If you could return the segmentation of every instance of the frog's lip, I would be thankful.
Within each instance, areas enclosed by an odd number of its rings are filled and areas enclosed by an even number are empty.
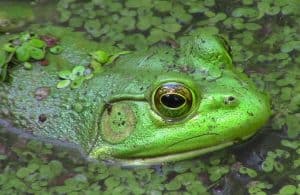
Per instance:
[[[114,163],[116,163],[122,166],[147,166],[161,164],[167,162],[183,160],[189,159],[200,155],[203,154],[218,150],[232,145],[236,143],[236,142],[237,141],[233,140],[228,142],[222,143],[221,144],[206,148],[197,149],[189,151],[173,154],[169,154],[161,156],[145,158],[127,159],[114,159]],[[253,133],[253,134],[245,136],[246,137],[241,138],[241,140],[245,140],[253,136],[256,133]]]

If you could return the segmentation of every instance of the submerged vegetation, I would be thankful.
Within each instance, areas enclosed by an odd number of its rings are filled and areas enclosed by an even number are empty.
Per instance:
[[[266,91],[272,100],[273,117],[269,124],[253,139],[241,147],[238,146],[191,160],[165,164],[147,168],[123,168],[107,165],[101,162],[87,162],[75,152],[62,149],[47,143],[7,134],[0,124],[0,187],[3,194],[27,193],[32,194],[83,194],[98,194],[100,190],[105,194],[123,193],[128,194],[174,194],[180,192],[184,194],[233,194],[283,194],[300,194],[300,77],[300,4],[298,0],[285,1],[281,0],[265,0],[219,1],[212,0],[196,1],[192,0],[184,1],[133,0],[115,1],[93,0],[88,1],[70,0],[55,1],[28,1],[35,10],[48,6],[56,7],[56,14],[53,18],[54,23],[68,26],[77,31],[83,31],[88,39],[94,39],[98,44],[113,45],[123,51],[141,49],[161,41],[176,47],[176,38],[183,34],[195,34],[200,31],[207,31],[214,34],[221,34],[229,40],[235,65],[242,71],[247,72],[260,88]],[[14,39],[0,49],[0,81],[6,78],[8,65],[15,61],[23,62],[24,68],[29,69],[49,52],[55,55],[62,51],[58,44],[46,45],[48,40],[28,33]],[[101,72],[101,66],[112,61],[126,52],[113,52],[101,50],[91,54],[91,71],[80,65],[66,71],[59,72],[57,87],[62,88],[69,86],[79,87],[80,83],[92,76],[93,71]],[[3,26],[4,16],[1,12],[5,4],[0,3],[0,26]],[[10,111],[0,110],[3,115]],[[28,21],[32,22],[31,14]],[[0,101],[2,96],[0,90]],[[36,15],[40,14],[37,10]]]

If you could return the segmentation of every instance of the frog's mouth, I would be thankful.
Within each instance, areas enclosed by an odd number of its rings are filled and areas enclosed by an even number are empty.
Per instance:
[[[210,152],[219,150],[232,145],[236,143],[237,142],[235,139],[234,141],[230,141],[216,145],[206,148],[202,148],[189,151],[181,152],[182,153],[169,154],[155,157],[143,158],[123,159],[113,159],[112,163],[121,165],[122,166],[147,166],[160,164],[168,162],[172,162],[181,160],[185,159],[190,159]],[[246,140],[253,136],[255,133],[246,136],[240,139],[239,142],[242,141]],[[185,142],[185,140],[184,139],[183,141],[179,143]]]

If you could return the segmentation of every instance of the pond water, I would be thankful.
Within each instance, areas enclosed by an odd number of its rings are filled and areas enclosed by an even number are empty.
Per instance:
[[[300,1],[296,0],[287,1],[279,0],[245,0],[237,1],[203,0],[175,0],[171,1],[145,0],[122,0],[118,1],[92,0],[61,0],[57,1],[43,0],[30,1],[20,0],[0,0],[0,35],[6,35],[24,31],[31,25],[40,25],[47,26],[56,25],[82,32],[86,38],[102,45],[112,45],[123,50],[139,50],[159,42],[165,42],[176,45],[176,39],[185,34],[196,34],[203,31],[221,35],[227,39],[231,47],[234,64],[238,69],[247,73],[259,88],[267,92],[272,100],[272,118],[255,136],[245,143],[188,160],[145,167],[121,167],[100,162],[86,161],[73,146],[60,147],[39,141],[21,133],[0,119],[0,184],[1,194],[100,194],[161,194],[300,194],[300,54]],[[8,110],[1,110],[3,116]]]

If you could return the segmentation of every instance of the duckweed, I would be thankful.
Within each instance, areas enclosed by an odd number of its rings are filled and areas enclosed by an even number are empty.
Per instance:
[[[118,193],[172,194],[178,192],[196,194],[208,194],[216,185],[228,189],[226,182],[236,172],[248,176],[246,181],[248,194],[292,194],[299,193],[299,185],[300,177],[298,173],[300,148],[298,141],[300,132],[299,123],[300,90],[299,45],[299,1],[275,1],[271,0],[263,1],[243,0],[239,2],[225,2],[206,0],[201,2],[189,1],[136,1],[126,0],[119,2],[96,0],[86,2],[77,0],[60,0],[56,6],[59,13],[58,20],[63,25],[67,25],[77,30],[84,31],[87,35],[100,43],[107,43],[118,46],[122,50],[143,49],[154,43],[171,39],[175,40],[183,34],[196,34],[200,31],[206,31],[215,34],[221,34],[228,39],[231,46],[234,63],[241,69],[249,74],[261,89],[267,91],[271,96],[273,107],[273,117],[263,136],[269,140],[273,134],[280,135],[279,141],[273,140],[256,149],[256,144],[251,144],[246,147],[247,160],[243,160],[240,154],[236,159],[226,155],[221,156],[217,153],[209,154],[214,157],[207,161],[207,156],[193,160],[174,163],[148,168],[122,169],[118,167],[80,160],[67,152],[44,144],[33,142],[27,142],[21,139],[13,146],[9,139],[1,140],[0,147],[0,166],[2,171],[0,175],[0,187],[3,193],[9,194],[24,193],[40,194],[47,193],[61,194],[72,193],[79,193],[96,194],[100,191],[107,194]],[[15,39],[23,43],[19,45],[14,42],[2,44],[0,51],[0,81],[5,80],[9,74],[9,69],[14,66],[13,61],[17,60],[23,62],[24,68],[34,68],[37,61],[45,56],[47,51],[55,55],[61,52],[59,47],[49,48],[37,37],[27,33]],[[71,69],[59,72],[57,88],[65,88],[69,86],[75,88],[80,87],[86,78],[85,71],[91,69],[94,74],[101,72],[101,67],[114,61],[118,56],[127,53],[113,54],[102,50],[95,56],[91,55],[91,62],[89,66],[74,66],[75,70]],[[243,166],[236,169],[231,168],[239,159]],[[253,153],[260,157],[258,163],[254,160]],[[75,105],[75,110],[80,110],[81,106]],[[236,154],[230,150],[224,150],[228,153]],[[2,143],[12,147],[4,147]]]

